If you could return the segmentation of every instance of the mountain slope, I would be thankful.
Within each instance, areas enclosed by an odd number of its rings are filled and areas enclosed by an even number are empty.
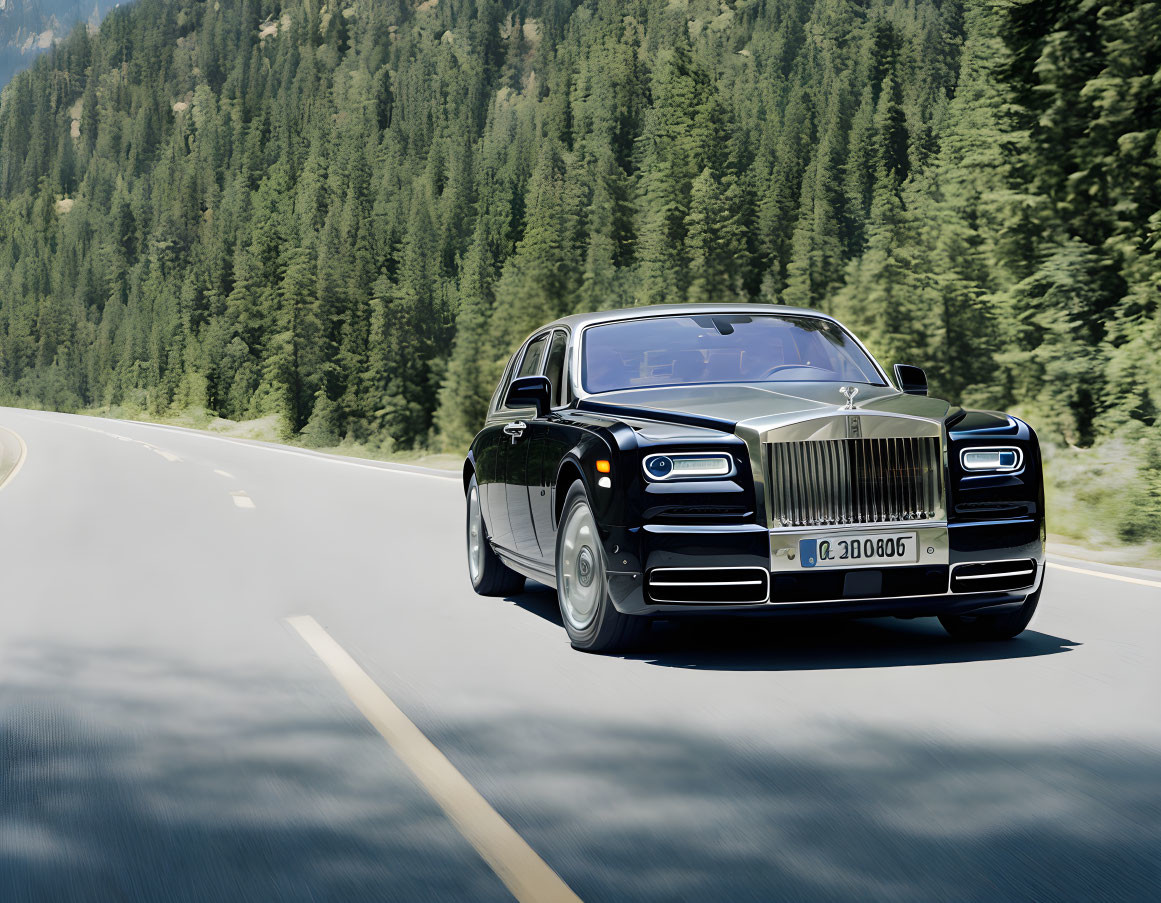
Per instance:
[[[449,385],[442,428],[461,438],[476,418],[502,357],[534,325],[567,309],[689,297],[764,297],[821,303],[865,240],[875,168],[889,147],[888,176],[898,182],[930,156],[930,132],[956,76],[958,4],[924,0],[906,7],[874,0],[868,12],[847,2],[740,4],[723,12],[718,3],[535,3],[460,2],[389,3],[154,3],[115,10],[95,37],[78,34],[8,89],[0,126],[0,190],[12,238],[0,248],[6,260],[1,377],[11,393],[65,405],[128,400],[156,409],[200,403],[231,417],[279,411],[290,427],[330,435],[386,436],[406,446],[429,439],[441,384]],[[465,325],[448,369],[457,316]]]
[[[751,299],[820,306],[844,316],[884,358],[927,365],[936,389],[956,400],[1028,411],[1049,436],[1078,445],[1127,428],[1157,443],[1158,369],[1158,82],[1161,18],[1157,2],[1045,0],[1001,7],[981,0],[632,0],[442,0],[332,3],[327,0],[146,0],[111,13],[94,37],[78,31],[6,89],[0,114],[0,397],[61,408],[125,402],[156,413],[199,405],[232,419],[278,413],[287,429],[321,445],[347,438],[395,447],[464,442],[479,423],[499,369],[516,342],[543,321],[569,311],[655,301]]]

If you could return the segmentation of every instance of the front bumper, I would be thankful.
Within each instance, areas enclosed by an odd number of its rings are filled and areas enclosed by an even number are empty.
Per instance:
[[[711,526],[649,525],[638,528],[612,528],[606,540],[611,598],[617,609],[625,614],[665,616],[729,613],[764,615],[827,615],[916,617],[1018,606],[1039,589],[1043,578],[1044,551],[1041,524],[1034,518],[947,525],[947,557],[911,566],[812,569],[798,568],[781,558],[773,568],[772,548],[776,554],[780,542],[762,525],[746,524]],[[768,598],[760,603],[664,604],[651,601],[646,590],[646,575],[657,569],[761,568],[770,575]],[[1033,561],[1036,569],[1031,586],[1011,591],[951,592],[951,572],[960,563]]]

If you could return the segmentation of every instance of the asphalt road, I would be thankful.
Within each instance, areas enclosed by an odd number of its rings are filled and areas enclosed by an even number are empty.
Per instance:
[[[645,653],[603,658],[570,650],[552,596],[540,588],[508,600],[477,598],[468,585],[463,548],[463,494],[458,479],[130,423],[0,409],[0,425],[23,438],[27,453],[0,495],[0,900],[512,900],[514,876],[483,857],[492,829],[466,823],[432,785],[457,772],[559,880],[583,900],[839,901],[1156,900],[1161,882],[1161,574],[1062,562],[1097,574],[1053,568],[1031,630],[1012,643],[964,645],[928,622],[743,623],[662,633]],[[295,624],[316,623],[431,744],[387,741]],[[8,435],[0,449],[10,460],[18,444]],[[446,756],[443,773],[422,765]]]

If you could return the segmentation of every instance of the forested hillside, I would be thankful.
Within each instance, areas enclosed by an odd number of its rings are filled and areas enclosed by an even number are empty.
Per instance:
[[[95,37],[80,29],[5,90],[0,115],[0,398],[61,408],[130,403],[157,414],[199,405],[230,419],[280,413],[288,430],[323,445],[345,438],[400,448],[464,444],[478,425],[502,362],[527,331],[564,312],[655,302],[749,299],[819,307],[844,317],[882,358],[927,366],[937,392],[959,402],[1021,410],[1052,440],[1083,446],[1114,433],[1153,442],[1144,471],[1161,510],[1159,247],[1161,224],[1161,6],[1139,0],[806,0],[352,0],[142,0],[111,13]]]

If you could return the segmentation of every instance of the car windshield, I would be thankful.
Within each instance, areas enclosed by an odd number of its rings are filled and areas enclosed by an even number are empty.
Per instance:
[[[802,381],[884,383],[871,360],[847,332],[833,322],[815,317],[765,314],[716,314],[689,316],[665,316],[628,320],[593,326],[584,331],[581,385],[590,394],[629,388],[684,385],[698,383],[783,382]]]

